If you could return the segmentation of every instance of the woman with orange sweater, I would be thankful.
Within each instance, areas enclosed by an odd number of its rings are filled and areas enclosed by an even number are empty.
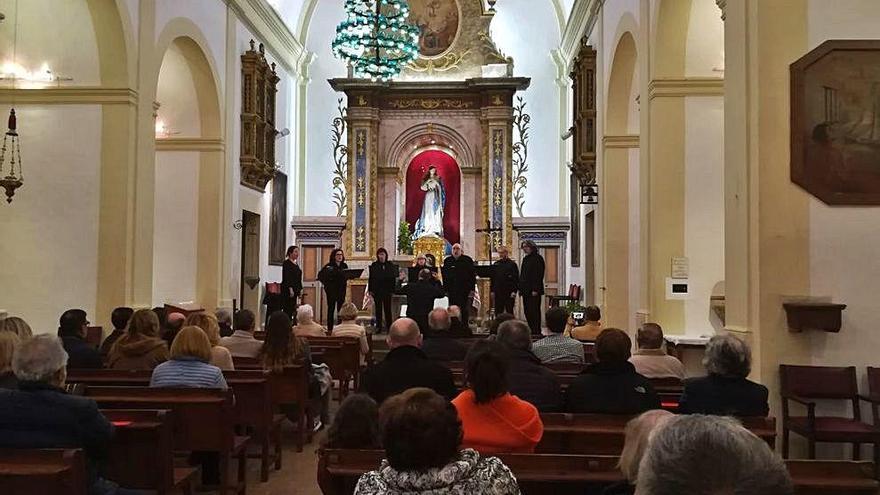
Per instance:
[[[500,343],[489,341],[482,341],[473,345],[465,360],[466,377],[468,388],[452,401],[462,423],[464,448],[472,448],[483,454],[492,453],[515,452],[532,453],[543,435],[543,425],[538,410],[531,404],[509,393],[508,388],[509,357],[505,348]]]

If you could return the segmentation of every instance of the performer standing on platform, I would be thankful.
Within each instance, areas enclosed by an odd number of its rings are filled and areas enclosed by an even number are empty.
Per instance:
[[[543,257],[538,253],[538,249],[534,242],[530,240],[521,242],[521,249],[525,255],[522,260],[519,282],[519,291],[522,297],[525,316],[533,335],[541,334],[541,299],[544,292],[544,285],[545,263]]]
[[[294,245],[287,248],[287,255],[282,265],[282,276],[281,287],[282,309],[291,319],[295,314],[303,288],[302,281],[302,271],[297,263],[299,252],[299,248]]]
[[[493,263],[494,268],[492,273],[491,286],[491,291],[494,297],[494,302],[495,316],[504,313],[514,314],[514,303],[519,284],[519,271],[516,262],[509,258],[509,247],[500,245],[497,249],[500,259]]]
[[[344,271],[348,267],[345,261],[344,253],[342,249],[337,248],[332,251],[328,262],[321,270],[318,277],[320,282],[323,284],[327,300],[327,324],[328,331],[332,331],[335,321],[335,312],[341,307],[345,300],[347,282]]]
[[[393,320],[391,312],[391,297],[394,291],[397,279],[399,275],[399,270],[396,265],[388,260],[388,254],[386,248],[379,248],[376,254],[377,260],[370,265],[368,285],[369,295],[373,298],[376,322],[376,328],[377,332],[381,332],[387,329],[387,327]]]
[[[433,283],[433,274],[429,269],[425,268],[420,270],[418,274],[418,281],[409,283],[400,288],[397,293],[402,294],[407,296],[407,303],[406,316],[416,321],[422,333],[425,334],[429,332],[428,321],[428,315],[434,307],[434,300],[440,298],[444,297],[443,289]]]
[[[469,324],[470,299],[475,295],[474,289],[476,281],[476,275],[473,259],[462,253],[462,246],[457,243],[452,246],[452,255],[446,258],[443,263],[443,285],[449,297],[449,304],[460,306],[462,313],[462,323]]]

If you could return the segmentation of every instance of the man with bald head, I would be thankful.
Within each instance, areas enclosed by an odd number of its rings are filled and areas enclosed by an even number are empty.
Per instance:
[[[451,247],[451,255],[444,260],[442,270],[444,287],[449,297],[449,305],[455,305],[460,307],[462,312],[462,320],[463,324],[469,324],[469,312],[472,299],[475,293],[476,273],[473,259],[463,253],[463,247],[457,243]]]
[[[428,323],[430,331],[421,348],[430,360],[445,362],[456,361],[464,361],[466,355],[468,350],[467,346],[452,336],[450,331],[451,327],[451,320],[449,312],[443,308],[436,308],[430,312],[428,319]]]
[[[540,360],[531,352],[531,331],[528,325],[523,321],[514,319],[504,322],[499,326],[496,341],[504,345],[510,352],[509,385],[510,393],[532,404],[542,413],[562,412],[563,402],[562,390],[558,376],[552,371],[543,365]]]
[[[414,387],[427,387],[450,400],[457,394],[451,371],[440,364],[430,360],[421,349],[422,337],[417,323],[409,318],[401,318],[392,323],[386,341],[390,351],[383,361],[366,370],[362,376],[360,392],[370,395],[379,405],[387,398]]]
[[[636,339],[638,349],[630,359],[638,373],[648,378],[685,378],[685,372],[683,364],[674,356],[668,355],[664,347],[664,338],[661,326],[656,323],[645,323],[637,332]]]

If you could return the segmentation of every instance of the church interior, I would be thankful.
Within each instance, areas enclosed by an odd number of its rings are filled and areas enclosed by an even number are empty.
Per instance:
[[[391,401],[420,400],[411,390],[384,401],[375,396],[383,359],[396,351],[410,317],[420,348],[429,345],[437,307],[467,328],[468,358],[444,359],[457,386],[453,399],[469,446],[468,420],[460,401],[483,363],[503,338],[501,313],[511,313],[533,339],[529,356],[545,364],[538,339],[564,338],[555,320],[564,308],[565,339],[585,348],[576,368],[549,365],[565,397],[604,355],[597,336],[577,342],[569,332],[594,319],[635,358],[656,328],[660,352],[681,361],[681,376],[652,380],[659,405],[616,415],[536,405],[544,436],[527,450],[495,450],[526,493],[607,493],[609,480],[652,495],[650,473],[620,477],[625,425],[645,409],[680,412],[657,437],[696,404],[696,379],[724,375],[715,360],[737,361],[743,382],[761,388],[766,411],[754,415],[725,411],[765,443],[794,488],[751,493],[880,493],[880,339],[872,313],[880,276],[880,125],[880,2],[873,0],[40,0],[0,0],[0,285],[0,371],[30,384],[22,352],[50,352],[26,340],[60,335],[66,352],[58,388],[92,399],[115,428],[108,462],[94,474],[88,449],[78,468],[35,447],[78,448],[75,444],[32,445],[23,459],[8,449],[30,445],[0,439],[0,493],[56,493],[57,481],[33,466],[58,464],[95,495],[95,476],[134,490],[208,490],[205,475],[219,464],[219,493],[266,494],[423,493],[391,488],[379,465],[383,450],[329,449],[325,439],[343,429],[331,424],[348,399],[373,396],[379,428],[389,429]],[[219,377],[228,393],[213,390],[192,419],[193,396],[154,388],[158,369],[98,370],[77,369],[63,332],[73,308],[82,310],[83,338],[95,349],[113,332],[147,325],[134,316],[118,328],[115,309],[156,310],[160,333],[177,317],[184,328],[163,347],[170,364],[191,324],[208,336],[214,366],[217,340],[198,320],[204,314],[239,333],[239,315],[249,311],[250,332],[268,345],[285,312],[291,349],[306,342],[311,354],[295,382],[265,377],[279,369],[235,353]],[[358,340],[335,341],[333,326],[358,323],[365,347],[358,358]],[[423,282],[443,289],[418,313],[414,286]],[[20,319],[30,328],[6,350],[1,336]],[[499,263],[512,263],[519,281],[503,292]],[[166,425],[155,437],[124,430],[138,422]],[[373,273],[377,263],[394,271],[382,296]],[[25,431],[4,414],[0,396],[0,432]],[[523,289],[527,274],[540,259],[539,285]],[[322,329],[318,336],[300,337],[304,320]],[[725,388],[719,401],[736,402],[739,393]],[[516,493],[499,482],[488,493]],[[641,469],[655,460],[652,440]],[[199,466],[199,474],[180,474],[184,466]],[[157,462],[130,463],[144,454]]]

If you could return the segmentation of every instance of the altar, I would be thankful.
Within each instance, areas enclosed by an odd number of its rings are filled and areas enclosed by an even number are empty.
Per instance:
[[[344,232],[343,245],[350,259],[372,259],[379,246],[398,253],[397,239],[400,222],[405,220],[413,231],[422,210],[425,193],[419,188],[430,168],[434,168],[442,181],[445,197],[442,238],[447,252],[450,244],[461,243],[465,252],[477,259],[489,259],[486,236],[475,231],[488,225],[500,230],[490,239],[493,246],[512,242],[512,184],[513,100],[515,93],[528,87],[529,78],[495,77],[491,78],[472,78],[460,81],[417,81],[382,83],[361,79],[334,79],[329,82],[333,88],[347,95],[348,180],[347,227]]]

